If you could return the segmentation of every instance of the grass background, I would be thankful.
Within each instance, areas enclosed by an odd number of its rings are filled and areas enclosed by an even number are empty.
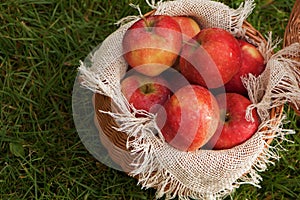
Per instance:
[[[0,98],[1,102],[0,119],[0,199],[138,199],[154,199],[155,193],[154,189],[142,190],[136,181],[123,173],[112,169],[98,162],[84,147],[76,131],[72,117],[72,90],[77,71],[79,60],[83,60],[92,49],[100,43],[112,32],[118,28],[114,23],[128,15],[138,15],[137,11],[128,5],[130,3],[139,4],[144,13],[151,10],[143,0],[108,0],[104,1],[96,0],[9,0],[0,2]],[[287,105],[285,112],[291,122],[285,127],[295,129],[297,134],[287,137],[295,142],[283,144],[288,151],[280,152],[281,160],[274,166],[270,166],[267,172],[261,173],[263,180],[260,189],[249,185],[243,185],[233,193],[232,199],[300,199],[299,148],[300,144],[299,129],[299,118]],[[284,32],[294,1],[290,0],[256,0],[257,6],[248,20],[263,34],[273,31],[275,37],[283,38]],[[223,2],[232,7],[236,7],[243,1],[239,0],[232,1],[224,0]]]

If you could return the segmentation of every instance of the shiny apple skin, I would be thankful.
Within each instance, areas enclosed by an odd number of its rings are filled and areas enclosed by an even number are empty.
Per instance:
[[[126,31],[122,41],[123,52],[124,58],[131,67],[143,74],[149,76],[156,76],[163,72],[174,64],[180,52],[182,45],[182,39],[181,30],[179,25],[172,17],[164,15],[151,15],[137,21]]]
[[[208,148],[216,150],[229,149],[241,144],[246,141],[254,135],[258,129],[260,121],[257,113],[255,109],[252,110],[253,121],[248,121],[246,118],[246,110],[249,105],[251,105],[251,101],[247,98],[239,94],[235,93],[223,93],[216,96],[220,110],[221,116],[217,130],[214,135],[210,140],[205,146]]]
[[[164,108],[158,111],[157,122],[166,141],[175,148],[182,151],[195,151],[203,146],[212,136],[216,130],[219,122],[219,108],[215,97],[204,87],[197,85],[189,85],[183,87],[173,94],[169,100],[165,103]]]
[[[181,54],[179,63],[179,67],[182,74],[192,83],[207,87],[208,88],[217,88],[222,86],[231,80],[231,79],[238,71],[241,66],[241,49],[238,42],[236,38],[227,31],[220,28],[206,28],[208,29],[203,29],[191,40],[184,45]]]

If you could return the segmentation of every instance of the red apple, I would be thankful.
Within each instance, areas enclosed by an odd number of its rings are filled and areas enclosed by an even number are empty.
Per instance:
[[[173,16],[173,18],[179,25],[181,29],[183,44],[183,45],[199,33],[201,29],[200,28],[199,24],[192,18],[188,16]],[[179,56],[173,66],[173,68],[179,71],[180,71],[179,64]]]
[[[135,69],[141,73],[145,75],[152,76],[157,76],[165,70],[172,66],[175,62],[181,49],[182,43],[182,39],[181,30],[179,25],[172,17],[164,15],[152,15],[143,18],[134,23],[126,32],[123,38],[122,44],[123,48],[124,57],[128,64]]]
[[[246,121],[246,109],[251,103],[249,99],[239,94],[235,93],[224,93],[216,96],[219,106],[220,110],[220,115],[221,117],[219,123],[218,128],[214,135],[210,140],[205,146],[205,148],[212,148],[216,150],[227,149],[231,148],[240,144],[244,142],[250,138],[257,130],[259,125],[259,118],[255,109],[253,109],[252,113],[253,117],[253,121]]]
[[[183,42],[186,42],[195,36],[200,32],[200,27],[196,21],[192,18],[187,16],[173,16],[173,18],[180,26],[183,38]]]
[[[260,75],[264,70],[265,68],[264,59],[260,52],[259,52],[255,46],[243,40],[239,40],[239,43],[241,47],[242,53],[242,64],[237,74],[235,74],[231,80],[225,85],[225,88],[227,92],[231,92],[238,93],[243,95],[247,95],[247,91],[242,82],[241,79],[242,76],[246,76],[250,73],[256,76]]]
[[[237,73],[241,65],[241,49],[238,42],[236,38],[227,31],[219,28],[208,28],[202,30],[191,40],[183,46],[179,63],[181,73],[191,82],[197,84],[204,86],[208,88],[217,88],[224,85],[225,83],[229,82],[232,77]]]
[[[163,78],[159,77],[148,77],[141,74],[136,73],[130,75],[124,79],[121,83],[121,90],[127,100],[131,104],[137,109],[144,110],[152,113],[156,113],[160,106],[164,104],[171,94],[168,84]]]
[[[165,103],[164,107],[159,110],[157,116],[157,123],[161,130],[161,132],[167,142],[176,149],[183,151],[195,151],[204,145],[212,136],[217,129],[219,118],[219,108],[214,96],[204,87],[197,85],[189,85],[183,87],[173,94],[169,100]]]

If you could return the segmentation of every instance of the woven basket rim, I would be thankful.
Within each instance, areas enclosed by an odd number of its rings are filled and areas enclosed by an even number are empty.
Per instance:
[[[285,30],[284,35],[283,47],[289,46],[290,45],[294,43],[300,43],[300,0],[296,0],[292,9],[287,25]],[[300,116],[300,102],[298,102],[297,105],[291,104],[290,105],[297,115]],[[298,61],[300,61],[300,60],[299,56],[298,58],[292,58],[290,59],[295,59]],[[298,106],[298,110],[297,108]]]

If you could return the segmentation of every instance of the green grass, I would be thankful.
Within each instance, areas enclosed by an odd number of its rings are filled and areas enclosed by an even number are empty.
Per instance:
[[[56,0],[10,0],[0,2],[0,98],[1,102],[0,119],[0,199],[135,199],[153,199],[155,195],[155,189],[142,190],[137,184],[136,180],[119,171],[110,168],[98,162],[84,147],[76,131],[72,116],[72,91],[79,61],[84,59],[91,50],[100,43],[111,33],[117,29],[115,22],[128,15],[138,15],[137,11],[130,7],[129,3],[140,4],[142,11],[146,12],[150,10],[143,0],[128,0],[120,1],[116,0],[102,1],[90,0],[70,1]],[[261,173],[263,180],[260,189],[247,185],[242,186],[233,193],[233,199],[299,199],[300,183],[299,162],[300,158],[299,117],[295,116],[293,111],[286,107],[285,111],[291,123],[285,126],[296,130],[297,134],[288,137],[295,143],[283,143],[287,151],[280,152],[281,160],[274,166],[270,166],[267,172]],[[272,30],[275,37],[283,37],[284,32],[293,4],[291,0],[258,0],[256,8],[248,20],[264,34]],[[233,7],[238,6],[241,0],[232,1],[226,0],[227,4]]]

